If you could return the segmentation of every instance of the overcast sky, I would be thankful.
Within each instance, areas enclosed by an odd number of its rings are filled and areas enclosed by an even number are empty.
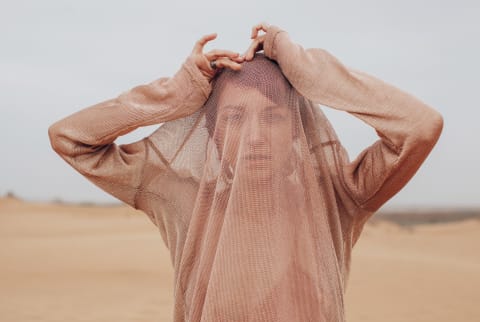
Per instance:
[[[250,44],[250,30],[255,23],[265,21],[288,31],[292,39],[306,48],[325,48],[347,65],[365,71],[409,92],[436,109],[444,116],[444,131],[438,143],[415,176],[385,207],[480,206],[479,172],[480,106],[477,95],[480,91],[480,6],[478,1],[307,1],[240,1],[236,2],[214,1],[74,1],[17,1],[1,1],[0,20],[0,80],[2,89],[0,94],[2,151],[0,177],[0,195],[12,191],[23,199],[37,201],[59,198],[68,201],[118,202],[75,171],[51,149],[47,129],[54,122],[76,111],[117,95],[137,85],[147,83],[161,77],[173,75],[190,52],[196,40],[205,34],[217,32],[219,36],[204,49],[221,48],[244,52]],[[348,113],[324,107],[324,111],[330,119],[352,159],[362,150],[378,139],[373,129]],[[117,139],[116,143],[126,143],[138,140],[151,133],[158,125],[138,129]]]

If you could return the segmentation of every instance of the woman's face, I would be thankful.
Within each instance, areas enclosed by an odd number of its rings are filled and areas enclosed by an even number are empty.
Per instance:
[[[252,88],[233,88],[228,84],[220,96],[218,103],[216,129],[214,138],[220,154],[225,161],[233,168],[239,167],[235,172],[249,175],[259,183],[259,179],[263,179],[268,182],[271,178],[272,173],[280,174],[287,165],[291,155],[293,139],[292,122],[292,112],[287,104],[278,104],[268,99],[257,90]]]

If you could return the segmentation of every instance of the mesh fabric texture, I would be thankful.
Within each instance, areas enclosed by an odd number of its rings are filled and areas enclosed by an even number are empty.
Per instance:
[[[168,200],[174,210],[179,203],[192,205],[183,218],[188,227],[182,252],[176,263],[178,268],[176,290],[183,293],[193,321],[201,316],[206,322],[220,318],[225,321],[261,321],[262,317],[275,321],[321,321],[334,316],[341,321],[342,295],[341,272],[337,263],[327,215],[329,198],[334,197],[333,187],[329,178],[336,165],[332,153],[326,150],[337,142],[334,132],[322,112],[297,93],[282,74],[277,64],[261,55],[257,55],[253,61],[243,64],[242,71],[223,70],[214,83],[212,93],[202,109],[186,119],[170,122],[161,128],[150,139],[163,152],[162,143],[169,136],[168,146],[172,141],[181,143],[182,149],[167,157],[171,177],[180,179],[193,193],[183,196],[185,190],[182,186],[177,190],[164,183],[165,174],[161,173],[142,188],[162,195],[165,185],[170,189]],[[166,224],[169,228],[178,225],[169,219]],[[318,122],[324,125],[320,128],[314,126]],[[176,221],[176,216],[170,216],[171,220]]]
[[[53,124],[48,130],[52,146],[62,158],[100,188],[133,207],[145,212],[158,229],[170,252],[174,273],[174,321],[257,321],[266,322],[345,321],[344,298],[350,268],[351,252],[367,219],[407,183],[433,148],[442,130],[443,120],[438,112],[414,97],[370,75],[347,67],[325,50],[304,48],[292,42],[286,32],[273,25],[267,33],[264,54],[258,52],[252,61],[244,62],[240,71],[222,69],[211,82],[206,81],[191,60],[187,59],[175,76],[161,78],[147,85],[138,86],[118,96],[79,111]],[[319,104],[350,112],[375,128],[380,138],[351,161]],[[137,142],[121,145],[114,144],[114,139],[139,127],[162,123],[150,136]]]

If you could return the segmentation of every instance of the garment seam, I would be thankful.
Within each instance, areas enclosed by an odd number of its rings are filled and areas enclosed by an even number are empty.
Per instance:
[[[341,178],[340,182],[341,182],[343,188],[348,194],[350,198],[355,204],[358,208],[362,209],[361,203],[355,198],[352,192],[348,187],[345,182],[345,177],[341,167],[340,162],[338,158],[339,149],[341,149],[341,143],[340,145],[338,141],[336,148],[336,150],[334,154],[334,158],[337,170],[337,173],[339,173]]]
[[[383,180],[381,184],[370,197],[361,203],[361,208],[366,211],[375,211],[372,209],[367,209],[365,205],[373,199],[382,188],[387,180],[389,177],[390,179],[390,175],[387,175]],[[400,158],[399,156],[401,152],[401,148],[399,153],[398,156],[391,166],[391,169],[396,168],[396,167],[400,160]],[[391,173],[392,169],[390,172]]]
[[[139,210],[138,205],[138,197],[139,193],[143,188],[144,177],[146,164],[146,160],[148,160],[149,155],[149,151],[148,146],[146,140],[146,138],[143,138],[142,141],[144,145],[145,153],[145,155],[140,173],[140,180],[138,186],[136,187],[136,191],[134,197],[134,208]]]
[[[173,170],[170,165],[170,163],[163,154],[155,145],[153,142],[150,137],[146,137],[147,142],[155,152],[167,168],[167,170],[173,172]]]
[[[339,172],[341,177],[341,182],[343,187],[348,194],[350,198],[356,205],[360,210],[370,212],[375,212],[375,210],[366,208],[366,204],[374,198],[380,189],[384,186],[385,182],[389,176],[386,176],[382,183],[378,187],[373,193],[370,197],[363,201],[358,200],[353,193],[350,188],[346,185],[345,181],[345,177],[336,153],[334,154],[335,162],[337,168],[337,172]],[[403,146],[399,148],[399,152],[395,151],[398,156],[394,162],[391,167],[395,167],[399,161]],[[385,144],[386,146],[391,147],[387,144],[386,144],[380,139],[381,144]]]

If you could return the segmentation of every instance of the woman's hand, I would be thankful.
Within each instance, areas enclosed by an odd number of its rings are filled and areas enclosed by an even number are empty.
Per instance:
[[[196,42],[191,54],[197,66],[204,76],[210,81],[216,73],[218,69],[226,67],[234,70],[238,70],[242,67],[240,63],[244,61],[244,56],[239,54],[239,53],[227,50],[215,49],[212,50],[207,53],[203,53],[203,49],[206,43],[218,37],[216,33],[212,33],[204,36]],[[215,69],[211,67],[211,61],[215,61],[216,65]]]
[[[263,49],[263,46],[266,35],[264,34],[262,35],[258,35],[258,32],[261,30],[265,32],[266,33],[267,31],[270,26],[267,22],[262,22],[252,27],[251,36],[253,40],[253,41],[247,50],[244,54],[245,58],[245,60],[249,61],[253,59],[255,53]]]

